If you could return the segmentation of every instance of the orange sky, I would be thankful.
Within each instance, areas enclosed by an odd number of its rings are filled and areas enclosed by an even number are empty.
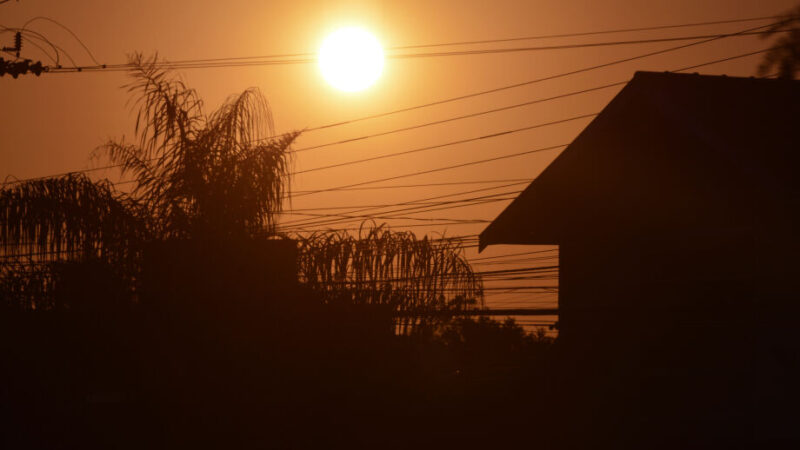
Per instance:
[[[48,16],[68,26],[83,40],[101,63],[125,63],[128,52],[157,52],[167,60],[316,52],[325,34],[340,26],[357,25],[372,30],[386,47],[393,46],[602,30],[766,16],[781,13],[792,7],[796,0],[676,0],[420,1],[205,1],[52,1],[20,0],[0,5],[0,26],[19,27],[35,16]],[[197,88],[209,111],[226,97],[252,86],[260,87],[271,103],[278,132],[306,128],[416,105],[552,75],[680,44],[670,43],[505,54],[388,60],[380,81],[362,93],[342,93],[325,84],[315,64],[183,70],[186,83]],[[0,78],[0,176],[33,177],[102,165],[87,158],[91,150],[109,138],[132,135],[133,115],[126,105],[129,96],[119,87],[127,81],[123,72],[98,72]],[[625,80],[637,70],[668,70],[764,48],[767,44],[756,37],[731,39],[548,82],[303,135],[296,147],[304,147],[398,128]],[[619,89],[608,89],[599,92],[299,154],[295,166],[299,170],[457,140],[600,111]],[[295,179],[293,190],[324,188],[493,157],[556,144],[569,143],[589,120],[580,121],[401,157],[301,175]],[[545,153],[401,180],[397,184],[535,177],[559,152]],[[326,193],[295,199],[294,208],[393,203],[479,188],[484,186],[445,187]],[[559,44],[731,32],[765,23],[755,22],[669,30],[514,43],[507,46]],[[88,56],[67,32],[44,20],[30,26],[64,49],[80,64],[92,64]],[[507,202],[429,213],[418,217],[449,217],[463,219],[494,219]],[[753,76],[758,56],[698,69],[702,73]],[[446,231],[448,235],[478,234],[486,225],[410,228],[418,233]],[[486,298],[497,306],[515,305],[517,294]],[[47,62],[45,55],[28,45],[21,56]],[[534,249],[505,247],[488,249],[482,256]],[[0,34],[2,46],[12,45],[12,33]],[[98,174],[115,179],[116,173]]]

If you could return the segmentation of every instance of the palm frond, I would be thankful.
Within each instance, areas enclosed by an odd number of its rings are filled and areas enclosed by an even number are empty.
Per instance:
[[[203,126],[204,118],[201,101],[194,90],[189,88],[173,74],[159,65],[157,55],[146,59],[140,54],[135,54],[129,59],[133,68],[130,73],[133,80],[125,86],[133,96],[134,102],[133,107],[138,109],[135,127],[144,160],[161,156],[165,153],[179,153],[184,143],[191,140],[197,129]]]
[[[135,204],[126,196],[114,192],[108,182],[94,182],[81,174],[70,174],[61,177],[28,181],[0,190],[0,250],[3,256],[36,255],[40,260],[77,259],[90,256],[109,258],[121,257],[146,234],[144,223],[135,212]]]
[[[345,300],[363,304],[387,304],[401,317],[400,324],[404,329],[426,321],[436,321],[439,313],[459,311],[483,306],[482,283],[480,276],[475,274],[464,256],[461,242],[457,239],[419,239],[411,232],[393,232],[385,224],[379,226],[365,221],[356,236],[343,232],[320,232],[301,238],[299,262],[301,281],[326,296],[329,301]]]

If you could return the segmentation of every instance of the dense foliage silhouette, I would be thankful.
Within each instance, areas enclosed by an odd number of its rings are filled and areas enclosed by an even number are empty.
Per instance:
[[[413,330],[416,325],[424,326],[445,320],[455,314],[483,306],[482,280],[472,269],[464,256],[460,241],[456,239],[431,239],[426,236],[420,240],[412,232],[394,232],[385,225],[378,226],[364,221],[356,237],[345,232],[319,232],[300,238],[299,271],[301,281],[322,295],[326,301],[345,302],[367,305],[384,305],[397,315],[398,331],[404,334]]]
[[[800,5],[784,14],[782,18],[768,28],[768,33],[761,38],[768,39],[780,33],[780,37],[776,39],[774,46],[766,53],[758,67],[759,76],[773,75],[773,71],[777,70],[777,77],[787,79],[794,79],[800,70],[800,29],[798,25],[800,21]]]

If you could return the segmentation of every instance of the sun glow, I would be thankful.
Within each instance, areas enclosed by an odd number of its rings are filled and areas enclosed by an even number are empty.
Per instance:
[[[338,89],[348,92],[355,92],[363,90],[372,85],[380,76],[382,72],[384,61],[383,49],[375,36],[363,29],[354,27],[340,28],[328,36],[324,41],[320,50],[319,63],[322,74],[328,83]]]

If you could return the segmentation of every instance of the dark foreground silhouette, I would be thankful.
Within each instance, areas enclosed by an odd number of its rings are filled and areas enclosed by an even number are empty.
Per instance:
[[[511,323],[461,319],[407,336],[393,336],[388,315],[373,307],[321,305],[308,293],[254,306],[221,309],[199,306],[176,315],[162,308],[107,308],[100,310],[6,313],[2,315],[2,439],[4,448],[424,448],[521,438],[539,440],[542,421],[552,414],[549,400],[543,397],[545,359],[551,345],[547,338],[528,336]]]
[[[646,358],[628,353],[623,339],[611,348],[609,339],[589,353],[540,336],[527,335],[511,322],[458,318],[402,336],[393,335],[390,314],[378,307],[319,302],[314,293],[300,291],[268,302],[230,303],[224,308],[198,302],[179,311],[150,306],[89,308],[42,312],[4,312],[0,320],[2,448],[430,448],[523,446],[538,448],[710,448],[794,447],[795,435],[763,442],[758,433],[780,414],[752,409],[752,380],[704,369],[745,350],[738,342],[728,340],[728,354],[713,354],[690,335],[668,335]],[[659,365],[663,367],[695,366],[691,372],[644,377],[641,364]],[[798,361],[787,353],[784,364],[797,375]]]

